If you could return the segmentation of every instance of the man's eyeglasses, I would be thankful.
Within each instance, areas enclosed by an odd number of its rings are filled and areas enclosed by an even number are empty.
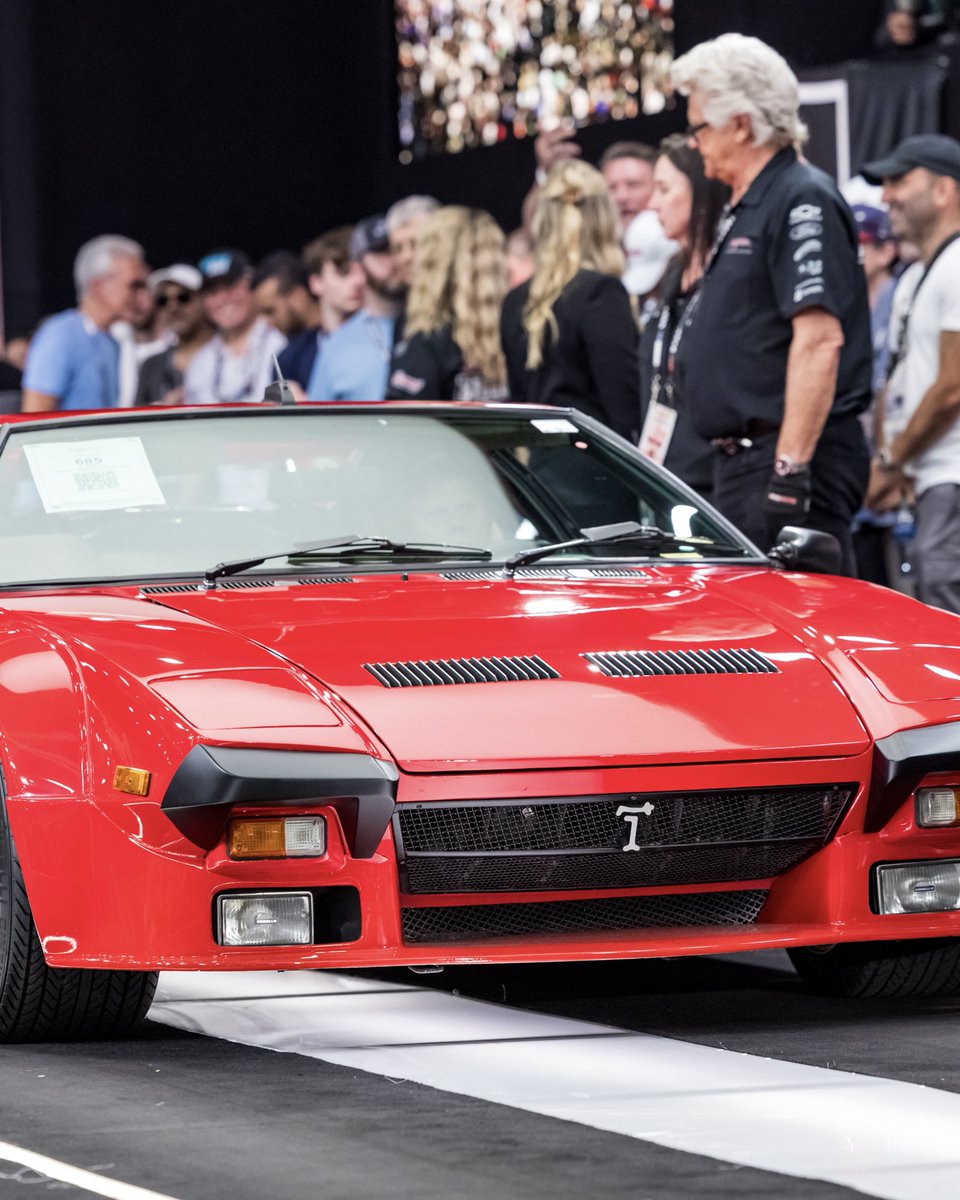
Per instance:
[[[694,125],[687,126],[684,132],[684,136],[689,140],[696,140],[700,132],[709,126],[709,121],[703,121]]]
[[[187,305],[194,297],[194,293],[187,291],[182,291],[175,293],[171,292],[161,293],[156,297],[155,302],[157,308],[163,308],[171,304],[176,303],[180,305]]]

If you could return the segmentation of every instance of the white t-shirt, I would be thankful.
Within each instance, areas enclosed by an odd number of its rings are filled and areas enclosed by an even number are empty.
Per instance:
[[[925,279],[911,310],[906,332],[906,348],[889,379],[886,393],[884,431],[887,445],[904,428],[938,375],[940,358],[940,336],[942,332],[960,332],[960,242],[959,238],[944,250]],[[956,421],[932,446],[907,464],[915,479],[918,494],[943,483],[960,483],[960,421]],[[903,317],[915,294],[925,269],[923,263],[915,263],[901,276],[893,300],[890,325],[890,348],[892,354],[897,352]]]
[[[272,359],[286,344],[286,337],[259,317],[250,330],[245,353],[240,354],[230,351],[218,333],[194,355],[187,368],[184,381],[185,403],[189,405],[256,403],[262,401],[264,388],[276,378]]]

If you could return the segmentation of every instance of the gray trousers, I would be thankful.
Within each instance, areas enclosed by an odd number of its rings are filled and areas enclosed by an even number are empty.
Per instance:
[[[916,534],[910,555],[917,586],[917,598],[928,604],[960,614],[960,484],[942,484],[927,489],[918,499],[916,509]]]

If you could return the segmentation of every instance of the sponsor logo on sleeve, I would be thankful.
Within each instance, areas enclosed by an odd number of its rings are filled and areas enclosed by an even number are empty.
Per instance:
[[[809,238],[818,238],[823,232],[823,226],[821,222],[817,221],[808,221],[794,225],[790,228],[789,235],[790,239],[798,242],[803,241]]]
[[[809,254],[818,252],[823,249],[823,245],[821,241],[814,238],[803,242],[795,251],[793,256],[794,262],[800,262]]]
[[[822,278],[816,278],[803,281],[795,287],[793,297],[795,303],[799,303],[804,300],[816,295],[822,295],[826,289]]]
[[[809,221],[818,221],[822,220],[822,207],[811,204],[801,204],[790,211],[789,218],[789,223],[793,225]]]

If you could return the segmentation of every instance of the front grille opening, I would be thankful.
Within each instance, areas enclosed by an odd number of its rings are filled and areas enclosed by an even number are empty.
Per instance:
[[[401,909],[403,940],[408,943],[444,943],[522,937],[672,927],[732,926],[750,924],[755,921],[767,896],[766,890],[751,890],[600,899]]]
[[[400,805],[394,819],[402,891],[410,895],[575,890],[731,882],[775,878],[821,848],[833,833],[857,788],[850,783],[709,792],[629,794],[529,801],[432,802]]]

